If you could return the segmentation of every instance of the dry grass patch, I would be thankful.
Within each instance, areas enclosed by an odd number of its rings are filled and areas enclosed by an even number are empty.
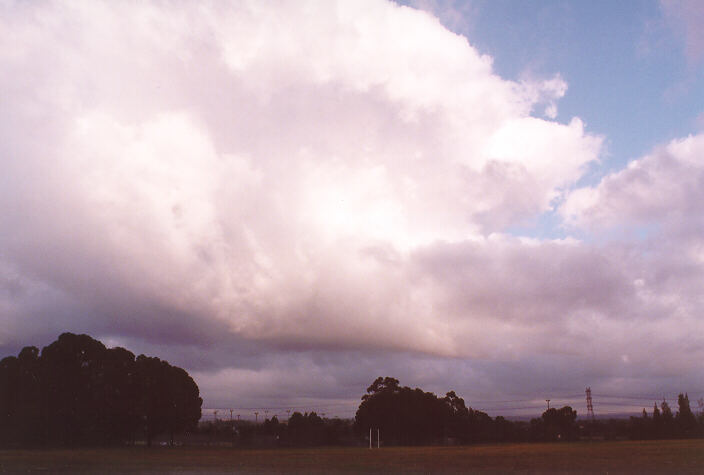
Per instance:
[[[50,472],[179,473],[213,472],[218,473],[269,473],[274,472],[315,473],[345,472],[350,473],[451,473],[467,472],[496,473],[515,471],[533,472],[704,473],[704,440],[677,441],[607,442],[546,444],[502,444],[459,447],[396,447],[371,450],[364,448],[326,448],[259,450],[185,447],[175,448],[136,448],[53,450],[0,450],[0,472],[46,471]]]

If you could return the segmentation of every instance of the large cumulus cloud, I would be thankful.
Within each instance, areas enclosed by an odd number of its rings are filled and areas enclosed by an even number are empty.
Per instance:
[[[449,365],[512,364],[522,361],[538,375],[541,357],[580,358],[598,344],[603,347],[590,374],[612,377],[613,361],[647,361],[641,338],[684,317],[671,298],[691,301],[677,289],[649,286],[653,268],[640,260],[641,246],[587,244],[573,239],[542,241],[507,236],[506,230],[556,208],[600,152],[602,139],[588,133],[578,117],[564,124],[553,121],[555,103],[567,90],[560,76],[530,83],[505,80],[493,73],[491,60],[426,13],[390,3],[376,2],[301,2],[220,4],[4,3],[0,17],[0,156],[0,250],[0,347],[9,348],[47,338],[64,329],[90,332],[117,344],[153,349],[201,374],[206,399],[225,401],[223,387],[241,387],[236,397],[253,397],[279,377],[289,394],[308,391],[320,397],[344,397],[281,375],[310,373],[322,386],[345,388],[384,369],[403,371],[403,361],[419,370],[405,373],[422,385],[421,368]],[[572,192],[563,208],[576,216],[577,201],[595,204],[594,190]],[[364,354],[373,361],[363,377],[349,365]],[[666,347],[682,332],[665,331],[651,344]],[[547,375],[535,385],[552,383]]]

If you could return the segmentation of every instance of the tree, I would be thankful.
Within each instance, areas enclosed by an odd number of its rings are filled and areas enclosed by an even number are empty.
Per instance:
[[[154,436],[163,432],[169,432],[171,444],[175,432],[191,428],[195,426],[201,415],[202,400],[199,396],[198,388],[190,377],[182,369],[172,367],[169,363],[158,358],[141,355],[136,359],[136,377],[139,399],[137,406],[143,422],[143,427],[148,446],[150,446]]]
[[[10,356],[0,360],[0,442],[4,445],[9,445],[12,441],[20,438],[19,432],[21,425],[21,418],[19,404],[21,390],[19,387],[19,381],[20,367],[18,357]]]
[[[652,431],[651,431],[653,438],[658,439],[663,438],[663,421],[662,416],[658,407],[657,403],[654,403],[652,421]]]
[[[136,367],[134,354],[123,348],[118,347],[106,350],[104,357],[103,370],[104,382],[101,387],[103,402],[103,409],[101,413],[105,423],[110,429],[106,435],[106,442],[114,443],[133,439],[136,430],[140,425],[141,419],[136,402],[139,398],[138,388],[136,376]]]
[[[367,394],[361,398],[364,400],[374,395],[383,393],[392,392],[398,391],[400,389],[399,384],[399,380],[389,377],[381,378],[383,377],[378,377],[366,390]]]
[[[629,430],[629,435],[632,440],[638,440],[647,439],[651,438],[650,433],[651,425],[651,421],[645,408],[642,409],[641,417],[636,417],[634,416],[630,417]]]
[[[355,418],[355,428],[359,434],[366,434],[370,429],[374,430],[379,429],[386,442],[404,445],[415,445],[429,443],[442,437],[448,406],[433,393],[425,392],[418,388],[401,387],[395,378],[384,378],[378,377],[367,390],[367,394],[363,396]]]
[[[314,412],[302,414],[296,411],[291,416],[288,421],[286,438],[288,443],[292,445],[321,445],[326,443],[325,421]]]
[[[178,367],[169,366],[167,377],[168,381],[168,409],[167,430],[169,431],[171,444],[173,445],[174,433],[195,429],[201,417],[201,413],[202,399],[199,395],[199,388],[185,370]]]
[[[88,445],[118,443],[130,440],[141,426],[147,429],[147,440],[160,431],[169,431],[172,437],[174,433],[194,427],[200,418],[202,401],[197,386],[187,372],[158,359],[140,355],[136,360],[132,353],[122,348],[107,349],[101,342],[86,335],[63,334],[40,352],[36,347],[26,347],[16,356],[0,360],[0,442],[4,445],[31,445],[41,443],[52,445]]]
[[[675,427],[674,426],[674,418],[671,410],[668,404],[664,398],[661,404],[662,437],[667,438],[672,438],[674,434]]]
[[[542,419],[544,424],[545,436],[546,440],[574,440],[576,437],[576,424],[577,412],[569,406],[565,406],[559,409],[552,408],[545,411],[542,415]]]
[[[697,427],[697,422],[695,416],[691,410],[688,396],[685,392],[684,396],[681,392],[678,396],[678,405],[679,409],[675,417],[675,424],[677,428],[677,435],[683,437],[692,437],[696,435]]]
[[[464,443],[497,440],[515,439],[519,436],[512,423],[502,418],[495,421],[485,413],[466,406],[465,401],[453,391],[449,391],[443,398],[439,398],[434,394],[417,388],[413,389],[403,386],[394,378],[383,378],[379,377],[367,389],[355,417],[355,429],[360,436],[379,429],[386,444],[412,445],[434,443],[443,440]]]
[[[466,407],[464,399],[457,396],[454,391],[449,391],[443,400],[447,410],[444,427],[445,437],[455,438],[463,442],[467,442],[470,437],[470,410]]]
[[[103,365],[106,348],[102,343],[86,335],[77,335],[70,333],[64,333],[54,342],[43,349],[41,355],[42,377],[46,400],[47,434],[47,442],[54,444],[79,445],[105,442],[110,429],[101,417],[102,405],[104,401],[101,394],[104,383]]]
[[[42,409],[42,390],[40,376],[39,350],[34,346],[23,348],[17,357],[9,356],[0,361],[0,442],[5,444],[36,445],[41,441]]]
[[[495,436],[495,441],[503,442],[514,441],[518,439],[518,432],[516,428],[515,424],[501,416],[497,416],[494,420]]]
[[[495,425],[490,416],[484,412],[468,408],[469,415],[467,425],[467,431],[468,435],[467,442],[478,442],[495,440]]]
[[[138,390],[138,402],[137,400],[138,412],[142,421],[142,427],[148,445],[150,447],[154,436],[166,429],[166,401],[163,393],[159,389],[165,385],[164,368],[160,359],[141,355],[136,360],[136,378]]]

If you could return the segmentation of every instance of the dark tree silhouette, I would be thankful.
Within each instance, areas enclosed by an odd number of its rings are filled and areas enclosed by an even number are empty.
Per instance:
[[[675,430],[674,417],[668,403],[664,399],[660,405],[661,411],[662,433],[661,438],[672,438],[675,434]]]
[[[199,390],[196,384],[186,371],[178,367],[173,366],[169,366],[167,376],[168,383],[166,388],[167,398],[167,427],[170,437],[170,441],[173,446],[174,434],[177,433],[195,429],[201,416],[202,398],[199,397]]]
[[[325,425],[324,420],[314,412],[302,414],[299,412],[294,412],[288,420],[286,434],[286,442],[291,445],[321,445],[330,441],[326,437]]]
[[[2,425],[0,427],[0,440],[7,445],[28,445],[37,443],[40,435],[36,430],[40,423],[42,416],[41,412],[42,390],[40,380],[39,350],[35,347],[24,347],[17,357],[7,357],[0,361],[0,409]]]
[[[166,392],[168,381],[168,363],[162,361],[158,358],[141,355],[136,359],[136,377],[139,397],[138,404],[138,410],[143,420],[144,435],[149,446],[151,445],[154,436],[166,430],[168,426],[168,403]]]
[[[122,348],[107,349],[103,344],[87,335],[64,333],[54,342],[44,348],[40,354],[36,347],[25,347],[17,357],[6,357],[0,363],[0,443],[7,445],[87,445],[119,443],[131,440],[140,429],[145,430],[148,442],[157,433],[167,431],[171,434],[194,427],[200,417],[202,401],[196,384],[183,369],[171,366],[167,362],[141,355],[136,360],[132,353]]]
[[[513,424],[503,419],[496,422],[485,413],[466,406],[465,401],[453,391],[448,392],[444,398],[439,398],[432,393],[400,386],[398,380],[389,377],[381,378],[375,380],[363,397],[355,418],[355,426],[358,434],[366,435],[371,427],[373,433],[377,428],[381,430],[383,440],[389,444],[412,445],[445,442],[463,443],[496,440],[513,440],[518,437],[518,432],[510,428]],[[501,436],[512,439],[497,439]]]
[[[630,438],[635,440],[650,439],[653,437],[652,432],[652,422],[646,410],[643,409],[640,417],[631,416],[630,421],[630,427],[629,434]]]
[[[19,437],[17,429],[17,424],[16,419],[18,399],[18,383],[19,363],[17,357],[11,356],[0,360],[0,443],[4,446],[9,445],[13,437]]]
[[[61,443],[68,445],[80,445],[92,442],[105,442],[110,429],[101,415],[105,384],[104,365],[105,345],[87,335],[77,335],[64,332],[59,339],[43,349],[41,355],[42,379],[46,400],[45,408],[47,423],[47,441],[52,444]]]
[[[675,422],[677,429],[677,435],[681,437],[692,437],[696,435],[697,431],[697,421],[695,416],[691,410],[688,396],[685,392],[684,396],[681,392],[678,396],[678,405],[679,409],[675,417]]]
[[[140,397],[137,379],[134,354],[123,348],[118,347],[106,350],[104,365],[105,383],[103,387],[104,401],[102,416],[105,420],[106,425],[111,429],[107,435],[108,442],[118,442],[132,439],[134,435],[134,429],[141,424],[141,416],[138,410],[139,406],[135,403]]]
[[[140,355],[136,361],[136,378],[140,397],[138,406],[144,422],[144,427],[147,444],[151,445],[152,438],[161,432],[168,431],[172,445],[174,433],[185,430],[195,428],[201,416],[201,407],[202,403],[197,385],[185,371],[157,358]]]
[[[446,419],[444,427],[446,437],[455,438],[465,443],[470,437],[470,418],[471,420],[470,410],[466,407],[464,399],[458,397],[454,391],[448,392],[443,400],[447,408]]]
[[[650,418],[644,408],[641,418],[631,417],[629,434],[632,439],[658,439],[704,437],[704,417],[697,418],[691,409],[688,394],[679,393],[678,398],[678,410],[674,417],[668,403],[664,399],[659,408],[655,402],[652,416]]]
[[[577,435],[577,426],[576,424],[577,412],[569,406],[565,406],[559,409],[552,408],[545,411],[542,415],[542,421],[544,425],[545,436],[546,440],[574,440]]]
[[[371,385],[363,397],[355,418],[355,425],[359,433],[363,434],[371,428],[374,432],[379,429],[385,441],[392,444],[413,445],[428,443],[440,438],[443,434],[444,425],[446,421],[447,408],[444,401],[437,398],[435,394],[424,392],[418,388],[400,387],[398,380],[389,377],[383,378],[379,377]]]

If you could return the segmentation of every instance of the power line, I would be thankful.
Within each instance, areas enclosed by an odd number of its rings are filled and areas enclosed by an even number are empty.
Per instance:
[[[596,397],[603,398],[629,399],[636,400],[649,400],[649,401],[665,399],[673,399],[671,400],[677,399],[677,397],[671,396],[656,395],[648,396],[639,396],[617,395],[611,395],[597,394]]]
[[[526,406],[504,407],[496,407],[494,408],[490,407],[472,408],[472,409],[481,411],[483,412],[501,410],[515,410],[538,409],[544,409],[546,405],[542,405]]]
[[[358,405],[357,403],[332,403],[330,404],[313,404],[294,406],[296,405],[276,406],[245,407],[231,406],[233,409],[240,410],[248,410],[252,411],[257,410],[272,410],[301,409],[318,408],[341,407],[347,406]],[[230,410],[230,405],[226,408],[204,408],[204,410],[220,410],[225,409]]]
[[[539,396],[534,398],[517,399],[507,400],[496,400],[492,399],[484,400],[472,400],[471,403],[505,403],[528,402],[534,402],[540,400]],[[574,395],[555,396],[553,395],[551,400],[568,400],[582,397],[582,394],[572,394]]]
[[[233,411],[253,411],[257,420],[259,414],[268,415],[269,410],[275,412],[286,411],[288,418],[294,410],[305,410],[322,414],[331,412],[340,415],[355,415],[361,401],[344,402],[317,404],[245,407],[232,406],[227,408],[203,408],[203,418],[207,419],[211,417],[217,418],[218,411],[230,411],[231,417]],[[643,401],[653,401],[657,402],[661,400],[676,400],[676,397],[659,395],[627,394],[618,395],[610,394],[592,393],[590,386],[586,390],[588,417],[594,419],[594,400],[597,400],[599,405],[605,407],[614,407],[633,408],[640,407]],[[508,399],[500,400],[490,399],[467,401],[467,408],[485,412],[538,410],[543,409],[546,405],[538,404],[539,398],[526,398],[522,399]],[[566,403],[572,405],[585,394],[570,394],[568,395],[552,395],[550,401],[555,406]],[[693,395],[692,399],[696,400],[696,395],[704,392],[704,391],[687,392]]]

